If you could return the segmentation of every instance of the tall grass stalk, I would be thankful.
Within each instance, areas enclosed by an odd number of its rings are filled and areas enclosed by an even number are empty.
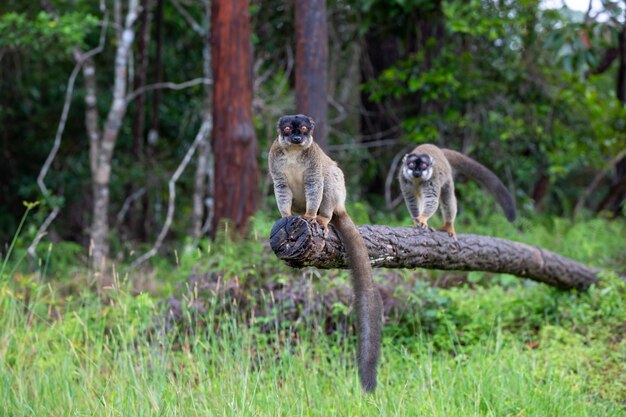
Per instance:
[[[0,282],[2,282],[5,277],[4,272],[6,267],[14,248],[22,229],[28,215],[31,210],[38,205],[38,202],[30,203],[24,202],[26,209],[21,219],[17,229],[14,235],[8,250],[4,257],[2,264],[0,268]]]

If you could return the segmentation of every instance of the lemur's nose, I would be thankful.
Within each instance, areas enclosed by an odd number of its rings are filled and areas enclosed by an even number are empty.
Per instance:
[[[302,142],[302,137],[300,136],[293,136],[291,140],[293,144],[298,144]]]

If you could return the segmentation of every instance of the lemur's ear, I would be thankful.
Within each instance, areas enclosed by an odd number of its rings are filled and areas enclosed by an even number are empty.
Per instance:
[[[277,123],[277,128],[279,132],[280,130],[281,125],[286,124],[291,117],[294,117],[290,115],[285,115],[281,117],[280,117]]]
[[[430,165],[433,166],[435,165],[435,159],[430,155],[428,155],[430,160]]]
[[[402,164],[404,164],[405,163],[407,159],[410,154],[405,154],[403,158],[402,159]]]
[[[314,130],[315,128],[315,122],[312,118],[307,116],[308,121],[311,126],[311,130]]]

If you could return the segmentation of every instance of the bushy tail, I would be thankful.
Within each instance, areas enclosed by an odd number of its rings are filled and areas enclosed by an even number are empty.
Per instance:
[[[508,220],[512,222],[516,217],[516,211],[515,202],[512,196],[500,180],[494,173],[484,166],[476,161],[458,152],[448,149],[442,149],[443,154],[448,160],[453,169],[477,181],[482,186],[490,192],[503,209]]]
[[[380,354],[381,346],[382,316],[382,300],[380,294],[373,281],[372,272],[366,247],[362,237],[346,212],[334,214],[331,221],[336,229],[348,255],[348,263],[350,267],[355,298],[355,307],[357,315],[358,349],[358,359],[359,375],[362,387],[367,392],[371,392],[376,388],[377,380],[377,366]]]

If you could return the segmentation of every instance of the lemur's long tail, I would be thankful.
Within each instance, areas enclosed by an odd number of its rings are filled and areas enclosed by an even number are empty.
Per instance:
[[[377,365],[379,360],[381,348],[382,314],[382,300],[379,292],[374,283],[372,276],[372,271],[366,247],[362,237],[347,212],[333,214],[331,222],[335,227],[346,250],[351,271],[352,282],[355,296],[355,307],[357,315],[358,329],[358,361],[359,375],[362,387],[367,392],[372,392],[377,386]]]
[[[448,149],[442,149],[442,151],[452,167],[457,171],[475,180],[491,193],[503,209],[508,220],[512,222],[516,217],[516,209],[515,202],[512,196],[501,181],[494,173],[484,166],[476,161],[458,152]]]

